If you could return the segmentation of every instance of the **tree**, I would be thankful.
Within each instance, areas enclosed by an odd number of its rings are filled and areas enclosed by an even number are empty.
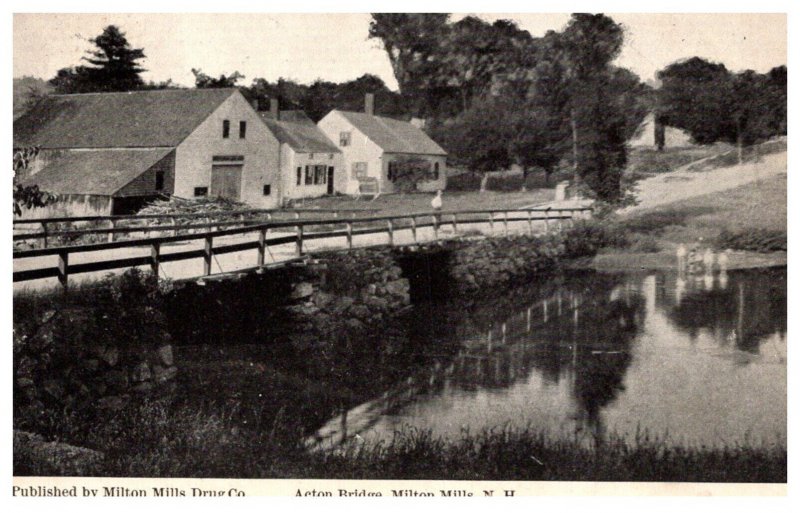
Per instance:
[[[624,28],[603,14],[574,14],[563,33],[555,36],[555,50],[560,54],[565,70],[569,100],[569,113],[575,182],[583,181],[597,197],[613,203],[623,198],[621,185],[622,172],[627,160],[626,135],[628,124],[624,104],[615,87],[625,81],[624,77],[617,76],[610,64],[620,52],[624,39]]]
[[[411,156],[397,157],[391,162],[389,172],[389,179],[393,182],[395,189],[401,192],[411,192],[415,191],[418,183],[433,179],[433,173],[431,164],[427,159]]]
[[[446,122],[432,126],[431,130],[434,138],[442,143],[451,156],[456,165],[462,165],[474,173],[484,173],[480,191],[485,191],[487,177],[486,172],[509,168],[512,162],[508,144],[510,132],[507,116],[508,110],[502,99],[489,96],[473,102],[470,108]]]
[[[196,88],[227,88],[236,87],[236,83],[241,79],[246,77],[237,71],[235,71],[230,75],[221,74],[217,79],[206,74],[200,69],[192,68],[191,71],[195,78],[195,84]]]
[[[138,62],[146,57],[142,48],[132,48],[124,35],[116,25],[108,25],[100,35],[89,40],[97,48],[88,52],[82,60],[88,62],[88,66],[83,65],[59,69],[57,74],[50,82],[59,94],[70,94],[75,93],[129,91],[141,88],[144,84],[140,75],[145,70],[141,68]]]
[[[449,14],[407,13],[374,13],[369,28],[369,37],[379,39],[387,53],[401,92],[409,104],[411,113],[418,116],[426,114],[432,104],[425,91],[430,91],[429,80],[438,73],[438,65],[435,58],[440,48],[440,43],[449,30],[448,24]]]
[[[728,71],[723,64],[709,62],[696,56],[687,60],[674,63],[659,72],[658,76],[662,81],[662,86],[658,92],[658,110],[665,124],[687,130],[697,144],[709,144],[720,141],[736,145],[740,164],[743,160],[743,147],[752,146],[773,136],[786,133],[786,66],[775,68],[767,74],[759,74],[751,70],[735,74]]]
[[[541,168],[545,175],[545,183],[549,183],[549,177],[555,169],[568,147],[568,140],[569,134],[560,112],[548,110],[545,106],[531,105],[525,108],[509,113],[510,117],[511,133],[508,150],[510,156],[523,170],[523,181],[522,190],[526,188],[527,178],[531,168]]]
[[[722,140],[729,140],[732,134],[735,139],[735,131],[730,114],[732,106],[732,84],[731,75],[723,64],[713,63],[696,57],[687,60],[674,63],[659,71],[657,76],[662,83],[658,96],[658,109],[665,124],[687,131],[697,144],[708,144]]]
[[[43,207],[56,201],[58,199],[53,194],[39,190],[38,185],[21,185],[17,182],[18,174],[27,169],[30,161],[38,156],[39,152],[39,147],[32,147],[30,148],[21,148],[16,150],[13,156],[12,163],[13,189],[13,212],[14,216],[21,216],[23,208],[29,209]]]

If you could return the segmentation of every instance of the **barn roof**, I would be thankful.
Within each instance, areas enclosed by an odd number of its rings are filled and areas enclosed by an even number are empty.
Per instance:
[[[308,153],[342,153],[314,123],[301,111],[281,111],[279,120],[275,120],[269,112],[260,112],[263,121],[281,143],[287,144],[297,152]]]
[[[113,93],[96,93],[47,96],[15,121],[13,125],[14,147],[37,146],[48,148],[173,147],[178,145],[224,101],[238,90],[229,88],[225,89],[185,89],[144,91]]]
[[[396,120],[391,118],[371,115],[364,113],[336,110],[342,115],[355,127],[386,152],[391,153],[421,154],[428,155],[446,155],[445,151],[422,130],[408,122]]]
[[[37,173],[22,181],[22,185],[38,185],[41,190],[59,194],[82,194],[112,196],[157,163],[171,152],[173,148],[155,148],[153,149],[101,149],[70,151],[65,152],[60,156],[56,157]]]

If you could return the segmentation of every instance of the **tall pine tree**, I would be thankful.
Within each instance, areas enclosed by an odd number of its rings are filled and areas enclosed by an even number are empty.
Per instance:
[[[132,48],[124,34],[116,25],[108,25],[100,35],[89,40],[97,48],[88,52],[82,59],[90,64],[60,69],[57,74],[50,82],[55,88],[57,93],[64,94],[95,92],[105,92],[128,91],[139,89],[145,85],[140,75],[144,70],[138,62],[146,57],[142,48]]]

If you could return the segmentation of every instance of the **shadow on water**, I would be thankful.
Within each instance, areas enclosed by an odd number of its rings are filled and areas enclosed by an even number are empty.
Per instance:
[[[786,437],[786,269],[741,272],[683,283],[672,273],[626,274],[579,272],[539,277],[513,290],[487,290],[479,297],[454,297],[427,277],[432,289],[413,293],[414,308],[401,317],[387,322],[379,334],[355,336],[341,332],[314,351],[295,352],[266,335],[253,344],[182,348],[188,367],[182,378],[185,395],[193,400],[233,402],[259,423],[281,414],[313,449],[329,447],[356,436],[374,442],[390,440],[396,431],[409,426],[456,439],[464,429],[474,432],[504,426],[532,427],[583,438],[588,442],[601,443],[609,432],[635,433],[641,427],[657,434],[668,432],[678,440],[712,444],[722,440],[738,440],[744,432],[763,437]]]
[[[409,426],[456,438],[463,429],[477,431],[505,425],[534,427],[580,436],[600,444],[608,431],[625,430],[630,437],[641,428],[657,434],[668,432],[680,440],[710,444],[746,433],[766,438],[785,435],[785,347],[774,347],[777,357],[753,359],[765,342],[774,345],[773,335],[785,340],[786,322],[785,270],[735,272],[709,280],[680,284],[672,274],[630,275],[581,272],[534,281],[514,291],[475,301],[436,299],[418,302],[399,333],[406,358],[388,359],[394,376],[369,399],[330,419],[308,441],[312,447],[329,447],[355,435],[371,441],[390,440],[396,431]],[[772,401],[760,423],[748,424],[755,403]],[[716,342],[714,351],[691,351],[700,335]],[[757,372],[742,373],[729,365],[749,362]]]

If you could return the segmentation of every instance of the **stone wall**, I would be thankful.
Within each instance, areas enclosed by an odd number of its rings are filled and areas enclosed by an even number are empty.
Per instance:
[[[345,253],[330,253],[321,257],[318,265],[312,267],[302,280],[293,283],[289,297],[290,303],[286,308],[290,315],[291,326],[290,335],[292,346],[298,349],[307,349],[326,344],[346,330],[350,335],[372,329],[410,304],[409,281],[402,276],[402,269],[397,264],[391,251],[384,249],[364,249]]]
[[[268,344],[271,351],[329,351],[332,356],[358,336],[382,332],[389,321],[411,304],[411,296],[423,301],[439,288],[446,295],[479,295],[492,288],[500,288],[554,268],[565,251],[562,234],[537,237],[521,235],[504,238],[468,238],[412,248],[374,248],[319,254],[310,265],[216,279],[201,283],[186,281],[163,291],[152,277],[132,271],[79,304],[45,311],[26,312],[24,322],[16,322],[20,316],[15,299],[15,389],[34,407],[44,400],[65,403],[92,403],[100,407],[117,407],[125,404],[132,394],[168,391],[179,370],[172,353],[172,342],[189,345]]]

